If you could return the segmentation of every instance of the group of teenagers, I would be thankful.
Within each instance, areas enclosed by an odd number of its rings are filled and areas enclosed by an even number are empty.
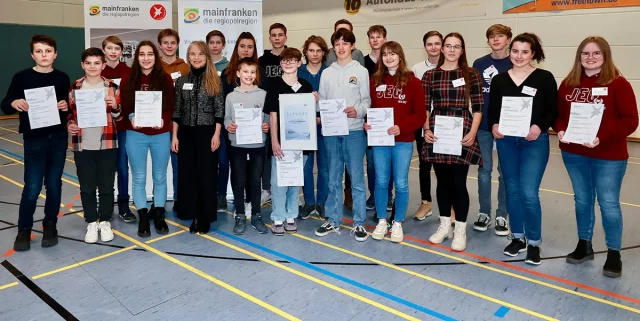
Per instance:
[[[401,44],[388,40],[385,26],[373,25],[366,31],[371,51],[365,57],[357,47],[352,24],[344,19],[336,22],[329,47],[323,37],[311,35],[300,50],[286,46],[287,28],[278,22],[268,28],[271,47],[259,59],[253,34],[243,31],[236,41],[229,61],[223,55],[227,39],[219,30],[210,31],[205,41],[193,41],[186,49],[187,62],[175,56],[181,39],[174,29],[160,31],[156,44],[147,40],[138,43],[131,68],[121,61],[123,42],[116,36],[107,37],[100,48],[88,48],[81,53],[81,65],[86,75],[72,83],[66,74],[52,67],[57,54],[56,40],[44,35],[33,35],[30,53],[37,66],[16,73],[1,106],[7,115],[18,111],[24,142],[25,184],[20,204],[18,230],[14,250],[29,250],[36,202],[44,181],[46,187],[42,247],[57,245],[56,225],[61,197],[61,181],[70,134],[87,228],[86,243],[108,242],[114,238],[110,223],[113,214],[114,182],[117,171],[119,217],[126,222],[138,222],[138,236],[149,238],[152,220],[157,234],[168,234],[165,212],[168,162],[171,158],[174,180],[174,209],[179,219],[192,220],[191,233],[208,233],[219,212],[227,210],[227,184],[230,174],[235,212],[234,234],[244,234],[249,216],[251,226],[260,234],[269,233],[260,208],[270,198],[272,206],[270,231],[275,235],[297,232],[297,219],[308,219],[314,212],[324,220],[314,233],[320,237],[339,232],[345,206],[354,213],[351,233],[357,241],[366,241],[370,233],[365,229],[366,211],[375,209],[377,225],[370,235],[377,240],[403,241],[403,226],[409,201],[409,175],[415,140],[419,157],[420,204],[412,219],[422,221],[432,215],[431,169],[435,170],[439,228],[428,240],[437,244],[451,238],[451,250],[463,251],[467,244],[466,232],[470,200],[466,184],[470,166],[478,165],[479,212],[472,228],[485,232],[493,223],[495,234],[510,237],[503,254],[514,257],[526,251],[526,264],[541,264],[542,218],[539,189],[550,154],[549,128],[557,133],[563,160],[573,186],[578,236],[577,247],[565,260],[576,265],[595,258],[592,246],[596,196],[600,207],[608,252],[603,271],[606,276],[618,277],[622,274],[621,245],[623,223],[619,197],[628,157],[626,138],[639,126],[634,90],[613,63],[610,45],[602,37],[588,37],[579,44],[570,71],[558,87],[553,73],[535,66],[545,59],[542,43],[534,33],[523,33],[513,37],[510,27],[496,23],[485,32],[491,52],[468,65],[464,38],[458,33],[427,32],[422,40],[428,59],[409,67]],[[317,100],[344,99],[350,134],[342,136],[323,136],[319,114],[317,120],[317,150],[304,151],[304,204],[299,204],[299,187],[278,186],[276,162],[284,156],[280,143],[279,95],[312,93]],[[595,103],[605,105],[597,139],[581,145],[563,141],[574,103]],[[31,129],[24,90],[54,85],[61,125]],[[532,97],[531,125],[527,137],[504,136],[499,130],[503,97]],[[104,88],[107,123],[105,127],[78,128],[75,90]],[[458,117],[463,125],[460,155],[434,153],[436,116]],[[396,139],[393,146],[367,146],[367,110],[371,108],[393,108],[394,125],[386,131]],[[162,120],[159,127],[139,127],[135,121],[136,91],[162,91]],[[262,112],[262,143],[238,144],[234,110],[250,107]],[[498,207],[492,221],[491,194],[494,141],[498,157]],[[153,201],[149,207],[145,188],[149,150],[152,165]],[[138,217],[130,211],[128,190],[129,168],[132,176],[132,198]],[[364,159],[370,195],[366,198]]]

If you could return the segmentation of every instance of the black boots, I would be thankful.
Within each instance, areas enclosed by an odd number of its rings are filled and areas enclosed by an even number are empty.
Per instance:
[[[613,250],[609,249],[607,254],[607,258],[603,268],[603,274],[608,277],[617,278],[621,276],[622,272],[622,265],[620,251]]]
[[[168,228],[167,224],[165,220],[165,208],[163,207],[156,207],[151,210],[151,211],[150,217],[154,220],[154,225],[157,233],[163,235],[168,233]]]
[[[138,211],[139,220],[138,225],[138,236],[145,238],[150,236],[149,210],[146,208],[144,208],[139,210]]]
[[[593,252],[591,241],[580,239],[575,250],[571,253],[566,256],[566,261],[571,264],[581,264],[589,260],[594,260],[594,250]]]
[[[25,228],[23,229],[19,229],[18,232],[16,239],[15,238],[13,249],[16,251],[26,251],[30,249],[31,233],[31,229],[29,228]]]
[[[54,246],[58,244],[58,234],[55,222],[43,222],[43,237],[41,242],[41,246],[47,248],[45,247],[50,247]]]

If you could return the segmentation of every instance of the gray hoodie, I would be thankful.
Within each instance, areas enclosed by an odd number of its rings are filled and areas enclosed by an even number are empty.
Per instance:
[[[344,66],[340,66],[337,62],[333,63],[329,68],[325,69],[321,76],[319,89],[318,93],[321,100],[334,99],[345,99],[346,106],[354,106],[357,112],[357,118],[348,118],[349,130],[363,130],[364,121],[363,119],[366,115],[367,110],[371,105],[369,75],[367,69],[358,62],[353,60]]]
[[[234,104],[242,104],[243,108],[252,108],[259,109],[261,113],[264,107],[264,103],[266,95],[266,91],[256,86],[253,90],[247,91],[241,90],[240,87],[236,87],[233,92],[229,93],[226,98],[224,123],[225,129],[230,123],[235,122]],[[257,144],[237,145],[236,140],[236,134],[229,133],[228,136],[233,147],[250,148],[262,148],[266,139],[266,134],[263,133],[263,143]],[[263,123],[269,123],[269,116],[263,113]]]

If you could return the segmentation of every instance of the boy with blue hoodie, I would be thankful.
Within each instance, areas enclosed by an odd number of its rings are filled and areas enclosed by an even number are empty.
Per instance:
[[[367,231],[364,227],[366,216],[366,198],[363,161],[366,149],[366,139],[363,128],[366,113],[371,104],[369,88],[369,77],[367,69],[352,59],[351,51],[356,41],[355,36],[351,31],[341,28],[332,35],[331,40],[338,60],[324,71],[320,80],[319,93],[319,99],[344,99],[347,106],[344,110],[348,118],[349,134],[345,136],[336,136],[324,137],[327,152],[329,179],[329,191],[326,205],[326,214],[328,221],[316,230],[315,235],[320,236],[325,236],[331,233],[337,233],[343,217],[342,196],[342,181],[345,164],[351,177],[351,186],[353,202],[354,228],[353,232],[357,241],[366,241],[368,237]]]
[[[207,34],[206,38],[206,42],[212,52],[213,58],[218,75],[221,76],[222,71],[228,66],[229,62],[225,56],[223,51],[226,46],[226,39],[224,35],[221,31],[217,30],[213,30]]]

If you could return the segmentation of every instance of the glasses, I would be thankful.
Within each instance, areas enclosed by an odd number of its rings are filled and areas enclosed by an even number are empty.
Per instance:
[[[587,58],[591,56],[592,57],[597,59],[602,57],[602,52],[598,51],[594,51],[596,52],[581,52],[581,57],[583,58]]]
[[[299,61],[296,59],[286,59],[281,61],[284,64],[295,64]]]
[[[448,50],[452,50],[452,49],[456,51],[463,49],[461,45],[457,45],[445,44],[444,47]]]

